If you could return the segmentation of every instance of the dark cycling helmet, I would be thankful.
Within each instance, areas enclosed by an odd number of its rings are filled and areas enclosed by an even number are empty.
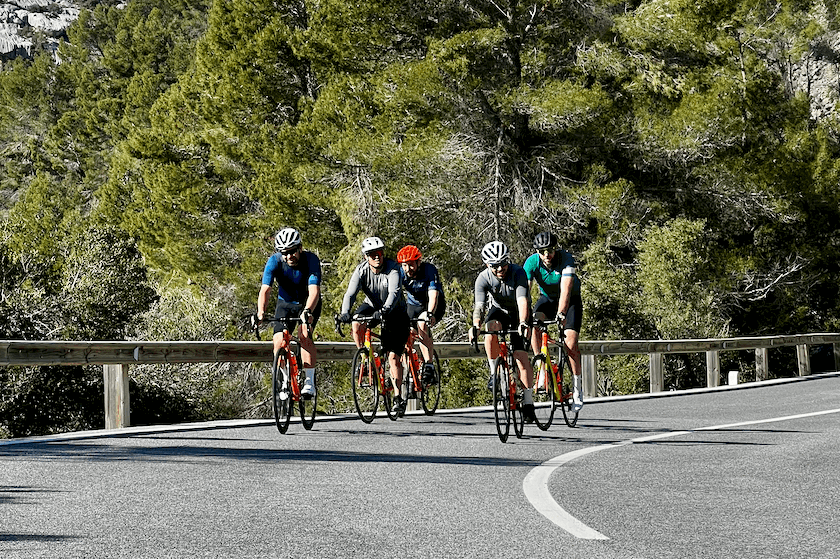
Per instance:
[[[366,238],[362,242],[362,253],[366,255],[368,253],[380,249],[384,249],[384,244],[381,238],[375,236]]]
[[[533,248],[539,250],[546,249],[555,248],[557,244],[557,237],[553,233],[549,232],[542,232],[537,234],[533,242]]]
[[[416,246],[412,245],[407,245],[401,249],[397,254],[397,261],[400,263],[405,263],[414,261],[422,259],[422,254]]]
[[[492,241],[484,246],[481,252],[481,256],[484,263],[488,265],[501,264],[508,262],[509,253],[508,248],[505,244],[499,241]]]
[[[277,233],[275,237],[274,244],[276,251],[282,251],[302,245],[302,239],[299,232],[293,228],[284,228]]]

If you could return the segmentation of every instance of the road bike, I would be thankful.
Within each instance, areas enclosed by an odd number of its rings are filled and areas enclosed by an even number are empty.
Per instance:
[[[506,442],[509,436],[511,423],[513,424],[515,436],[522,439],[524,428],[524,417],[522,412],[524,388],[519,377],[519,370],[514,357],[514,351],[509,348],[508,337],[519,332],[512,330],[489,331],[479,330],[473,341],[474,350],[479,353],[478,342],[478,335],[497,335],[499,339],[499,355],[495,360],[495,374],[491,376],[491,388],[495,422],[498,436],[502,442]]]
[[[293,408],[297,405],[303,426],[307,430],[311,430],[315,421],[317,402],[317,390],[316,377],[313,372],[313,387],[315,391],[315,395],[301,394],[305,383],[305,375],[301,373],[300,345],[299,339],[291,334],[289,327],[293,328],[294,324],[302,322],[299,317],[288,317],[281,319],[270,319],[262,322],[283,323],[287,326],[283,331],[284,345],[274,353],[272,364],[272,404],[276,426],[280,433],[285,434],[290,423]],[[259,339],[259,320],[255,316],[251,319],[257,336]]]
[[[433,415],[439,405],[441,384],[440,373],[440,362],[437,352],[433,353],[432,360],[434,367],[434,375],[432,379],[426,379],[426,362],[422,353],[415,348],[415,343],[419,338],[417,330],[419,320],[415,318],[411,320],[411,328],[403,356],[404,369],[402,393],[406,398],[418,398],[426,415]]]
[[[370,316],[357,315],[351,319],[364,325],[364,342],[362,347],[358,349],[352,361],[351,368],[351,384],[354,402],[357,413],[363,422],[370,423],[376,418],[379,402],[381,396],[386,413],[391,420],[397,420],[397,413],[392,409],[393,405],[394,389],[390,374],[386,375],[381,346],[374,350],[373,339],[379,339],[379,334],[373,332],[369,323],[376,319]],[[343,337],[339,316],[334,316],[335,326],[337,334]]]
[[[574,411],[573,402],[573,378],[563,330],[558,319],[547,321],[536,320],[536,325],[541,331],[541,350],[532,360],[535,382],[533,391],[535,410],[535,421],[540,429],[544,431],[551,427],[556,407],[561,409],[565,423],[570,427],[574,427],[577,423],[579,411]],[[547,328],[551,325],[558,325],[559,340],[550,339]],[[549,350],[550,343],[558,346],[558,362],[553,364]]]

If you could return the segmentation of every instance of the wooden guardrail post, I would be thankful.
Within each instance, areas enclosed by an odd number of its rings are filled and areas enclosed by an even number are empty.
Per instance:
[[[840,371],[840,343],[832,343],[832,350],[834,361],[834,371]]]
[[[713,350],[706,352],[707,382],[707,387],[712,388],[720,386],[720,358],[719,351]]]
[[[104,384],[105,416],[105,429],[114,429],[128,427],[130,423],[129,375],[128,373],[129,365],[125,364],[103,364]]]
[[[755,348],[755,355],[756,381],[763,381],[768,379],[769,377],[768,348],[762,348]]]
[[[664,391],[664,354],[659,352],[649,353],[650,367],[649,365],[650,375],[650,392],[652,393]]]
[[[584,399],[593,398],[598,396],[597,381],[597,367],[596,356],[593,354],[581,354],[582,376],[582,385],[584,392]]]
[[[799,376],[808,376],[811,374],[811,370],[809,348],[808,344],[798,344],[796,347]]]

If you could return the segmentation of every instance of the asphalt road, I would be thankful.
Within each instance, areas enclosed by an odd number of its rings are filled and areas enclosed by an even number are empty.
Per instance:
[[[294,422],[285,436],[269,424],[152,432],[0,445],[0,557],[136,558],[147,557],[511,557],[632,558],[835,558],[840,552],[836,523],[840,440],[840,376],[823,377],[757,388],[662,398],[588,402],[575,430],[558,423],[545,433],[526,425],[526,438],[503,444],[497,439],[490,410],[408,417],[393,423],[383,416],[368,426],[355,419],[320,421],[310,433]],[[582,539],[556,518],[557,508],[603,539]],[[545,484],[533,481],[542,472]]]

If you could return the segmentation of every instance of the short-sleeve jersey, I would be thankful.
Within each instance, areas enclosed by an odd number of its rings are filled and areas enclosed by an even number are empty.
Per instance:
[[[435,266],[427,262],[420,263],[414,278],[409,277],[400,265],[400,272],[401,282],[404,289],[408,305],[427,307],[429,299],[429,291],[438,291],[438,305],[444,304],[444,296],[443,289],[438,270]]]
[[[475,300],[474,317],[480,317],[486,304],[501,308],[514,316],[518,314],[517,298],[525,296],[530,301],[527,276],[523,268],[511,262],[508,266],[505,276],[501,280],[488,268],[482,271],[476,279],[474,292]]]
[[[307,300],[309,285],[321,285],[321,266],[319,258],[314,254],[308,251],[302,251],[297,267],[290,267],[283,259],[279,252],[272,255],[266,264],[263,275],[262,284],[271,286],[274,280],[278,286],[278,301],[290,303],[304,304]]]
[[[540,258],[539,254],[534,254],[529,257],[524,264],[524,269],[529,281],[533,280],[537,282],[541,294],[551,300],[558,300],[560,296],[560,285],[563,277],[573,277],[572,297],[580,294],[580,281],[576,273],[576,262],[571,253],[563,250],[556,250],[550,267],[546,267]]]
[[[366,261],[361,262],[355,269],[349,282],[347,290],[344,296],[341,309],[341,313],[349,313],[360,289],[366,296],[365,302],[375,309],[380,310],[388,310],[400,307],[406,307],[400,277],[400,265],[390,259],[385,259],[380,272],[375,272]]]

